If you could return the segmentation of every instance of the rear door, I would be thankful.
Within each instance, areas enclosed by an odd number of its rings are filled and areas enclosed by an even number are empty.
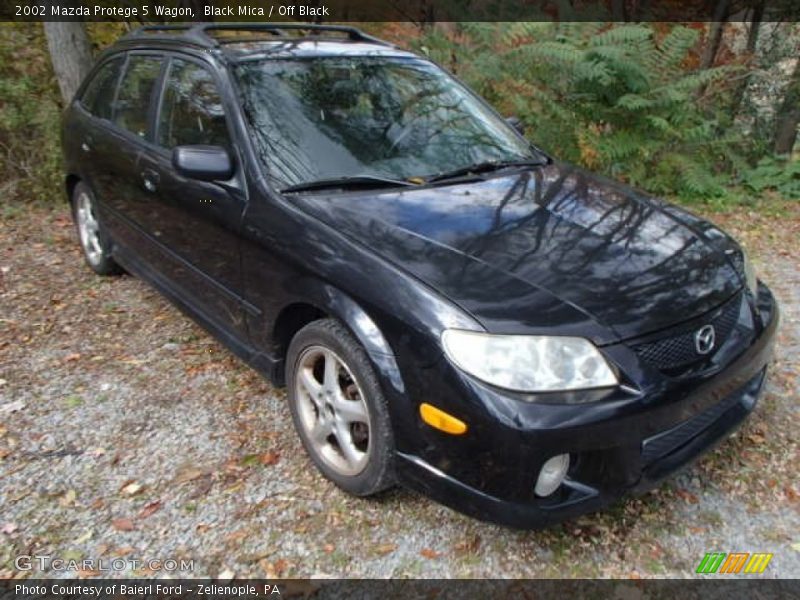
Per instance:
[[[124,70],[126,59],[126,54],[117,54],[106,60],[98,66],[78,101],[74,104],[70,128],[65,133],[65,144],[69,146],[68,155],[75,157],[81,177],[93,190],[104,223],[115,233],[114,222],[107,217],[106,209],[116,201],[121,173],[129,163],[137,158],[138,150],[122,143],[122,138],[112,124],[113,104],[120,78]]]
[[[244,176],[233,145],[221,82],[209,65],[192,57],[181,55],[171,57],[164,79],[155,119],[154,144],[142,153],[139,169],[147,195],[145,203],[147,210],[142,213],[143,224],[159,240],[169,257],[170,278],[180,285],[201,311],[219,326],[243,339],[247,337],[242,310],[243,306],[239,246],[240,227],[246,204]],[[234,160],[235,172],[229,180],[209,182],[191,179],[179,175],[172,166],[172,151],[176,146],[201,145],[220,146],[228,150]]]
[[[112,121],[117,147],[107,149],[110,153],[119,155],[117,167],[108,194],[108,200],[112,208],[138,236],[150,233],[147,221],[149,195],[143,187],[139,163],[140,156],[152,139],[152,119],[159,79],[165,64],[165,57],[149,52],[135,52],[128,56],[127,64],[115,97]],[[135,245],[142,250],[141,243]]]

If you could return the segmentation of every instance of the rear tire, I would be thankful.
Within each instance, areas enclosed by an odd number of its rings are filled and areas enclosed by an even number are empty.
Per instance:
[[[123,271],[114,260],[111,253],[112,243],[99,218],[94,195],[88,185],[80,181],[74,188],[71,199],[72,213],[85,259],[90,268],[99,275],[118,275]]]
[[[348,493],[358,496],[369,496],[394,485],[394,442],[387,405],[377,377],[365,351],[342,324],[331,318],[310,323],[299,331],[291,341],[287,355],[286,374],[289,404],[295,427],[308,454],[322,474]]]

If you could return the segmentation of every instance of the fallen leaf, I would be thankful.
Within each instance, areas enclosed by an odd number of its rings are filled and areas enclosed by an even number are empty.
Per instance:
[[[132,481],[123,485],[121,492],[127,495],[132,496],[137,494],[141,492],[144,487],[136,481]]]
[[[280,454],[276,452],[266,452],[260,456],[260,461],[263,465],[268,466],[274,465],[278,462],[280,458]]]
[[[230,581],[235,577],[235,573],[231,570],[226,568],[218,574],[216,579],[222,581]]]
[[[76,545],[82,544],[92,538],[93,532],[90,528],[82,535],[73,542]]]
[[[203,497],[208,494],[214,483],[213,479],[209,476],[205,476],[205,477],[197,481],[195,488],[188,497],[190,499],[195,499]]]
[[[420,554],[424,557],[428,559],[434,559],[439,558],[441,554],[438,552],[432,549],[428,548],[425,548],[420,551]]]
[[[242,466],[248,467],[256,465],[260,462],[260,456],[257,454],[250,454],[243,457],[240,462]]]
[[[128,518],[117,518],[112,521],[112,526],[118,531],[130,531],[134,530],[134,525],[132,520]]]
[[[59,500],[59,504],[64,507],[69,507],[75,502],[77,495],[74,489],[69,489],[61,496]]]
[[[10,413],[22,410],[26,406],[24,402],[18,400],[1,405],[0,406],[0,413]]]
[[[465,554],[474,553],[478,550],[480,546],[481,540],[480,536],[476,534],[465,539],[456,544],[454,548],[457,554]]]
[[[158,511],[161,506],[161,502],[157,500],[148,503],[145,505],[139,515],[139,518],[143,519],[148,517],[157,511]]]
[[[392,543],[388,543],[386,544],[382,544],[375,547],[375,552],[381,556],[389,554],[393,552],[397,549],[397,545]]]
[[[694,494],[686,490],[682,489],[677,489],[676,493],[680,498],[687,502],[692,504],[696,504],[699,502],[699,498]]]
[[[177,476],[176,474],[175,482],[179,484],[191,481],[199,478],[205,475],[207,473],[203,470],[195,467],[187,467],[178,471]]]
[[[238,482],[230,486],[224,490],[223,489],[223,493],[229,494],[233,494],[239,492],[244,486],[242,482]]]
[[[279,559],[273,563],[273,567],[277,576],[280,577],[288,568],[290,564],[286,559]]]
[[[689,531],[694,534],[700,534],[704,533],[708,530],[707,529],[703,527],[696,527],[692,526],[694,527],[689,527]]]
[[[64,362],[73,362],[78,360],[82,357],[80,353],[71,353],[64,358]]]
[[[97,570],[87,570],[79,569],[77,572],[77,577],[81,579],[96,577],[100,576],[102,573]]]
[[[325,544],[323,547],[323,551],[328,554],[332,553],[335,549],[335,546],[332,544]]]
[[[3,533],[8,535],[12,534],[17,530],[17,526],[16,524],[11,522],[8,522],[4,524],[0,530]]]
[[[248,537],[248,530],[240,530],[230,534],[226,536],[226,540],[232,542],[238,542],[243,540]]]

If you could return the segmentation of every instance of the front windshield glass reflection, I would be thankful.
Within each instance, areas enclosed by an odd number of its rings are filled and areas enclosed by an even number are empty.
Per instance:
[[[429,176],[483,162],[535,159],[530,146],[513,131],[510,126],[447,74],[430,62],[418,59],[363,57],[316,57],[312,59],[271,59],[238,65],[236,72],[245,97],[245,111],[251,125],[257,149],[272,182],[278,189],[324,179],[347,177],[374,177],[400,179]]]

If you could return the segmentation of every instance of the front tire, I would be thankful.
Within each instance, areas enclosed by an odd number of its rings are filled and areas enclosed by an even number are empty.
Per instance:
[[[358,496],[372,495],[392,486],[394,482],[393,456],[394,444],[388,409],[378,379],[364,350],[342,324],[332,319],[324,319],[311,323],[300,330],[292,340],[287,354],[286,375],[290,408],[295,427],[307,452],[321,473],[348,493]]]
[[[80,181],[74,188],[71,201],[73,217],[85,259],[90,268],[100,275],[115,275],[120,274],[122,270],[113,259],[111,252],[111,241],[99,219],[94,195],[88,185]]]

